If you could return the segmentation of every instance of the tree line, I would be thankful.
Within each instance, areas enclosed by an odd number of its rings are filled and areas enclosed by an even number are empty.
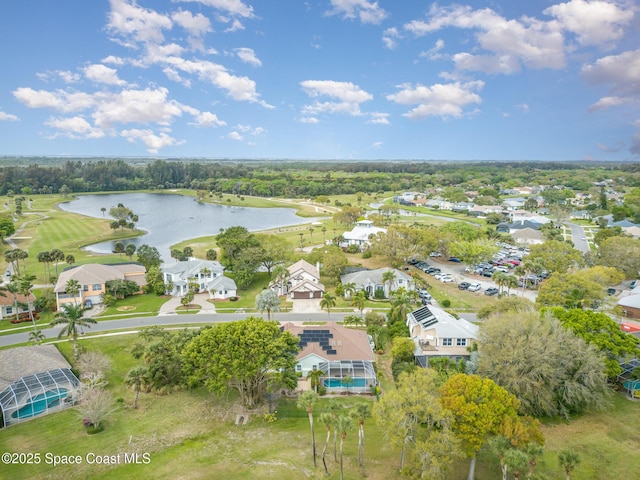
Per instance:
[[[550,185],[561,184],[572,190],[584,190],[590,188],[593,182],[609,178],[626,187],[640,187],[640,174],[634,166],[628,164],[496,162],[315,162],[311,164],[306,162],[209,161],[161,160],[136,162],[119,159],[78,159],[47,163],[35,157],[30,164],[28,159],[21,159],[20,166],[8,165],[0,167],[0,195],[17,194],[25,195],[82,192],[119,191],[145,189],[183,188],[233,194],[260,196],[311,197],[323,195],[352,194],[361,191],[368,193],[384,191],[414,190],[423,191],[430,187],[465,186],[469,188],[482,188],[490,185],[502,187],[543,184]]]

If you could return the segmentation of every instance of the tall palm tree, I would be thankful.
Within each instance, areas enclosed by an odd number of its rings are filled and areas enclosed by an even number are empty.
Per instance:
[[[298,399],[297,405],[298,407],[306,410],[308,415],[311,433],[312,441],[312,448],[313,462],[315,468],[317,466],[316,457],[316,447],[314,426],[313,415],[313,408],[314,404],[318,401],[318,396],[315,392],[307,391],[302,393]]]
[[[309,371],[306,377],[310,382],[313,389],[315,393],[317,393],[320,379],[323,375],[324,373],[323,371],[316,368],[314,368],[310,371]]]
[[[17,295],[20,291],[20,288],[18,283],[14,280],[9,283],[5,287],[7,291],[13,295],[14,304],[14,308],[16,321],[20,320],[19,319],[18,304],[18,300]]]
[[[65,292],[68,294],[72,295],[72,296],[74,300],[74,304],[77,305],[77,301],[76,298],[80,292],[81,286],[78,280],[74,279],[71,279],[66,283],[65,288]]]
[[[326,433],[325,442],[322,450],[321,457],[325,471],[325,476],[329,476],[329,473],[326,462],[325,455],[331,436],[331,428],[334,423],[334,417],[331,413],[325,412],[320,415],[319,422],[326,426]]]
[[[50,280],[50,272],[49,265],[51,261],[51,256],[49,251],[42,251],[37,254],[37,258],[38,262],[43,263],[44,271],[44,282],[47,283],[47,278],[48,276]]]
[[[336,428],[340,435],[340,480],[344,480],[343,469],[343,447],[347,432],[353,428],[353,421],[349,416],[345,415],[339,415],[336,420]]]
[[[125,253],[129,258],[130,261],[132,261],[132,258],[136,251],[136,247],[135,244],[131,243],[129,244],[127,244],[125,248]]]
[[[364,425],[365,419],[371,415],[371,408],[369,403],[358,403],[351,412],[353,418],[358,421],[358,454],[357,461],[362,470],[362,476],[365,477],[365,471],[364,448],[365,444],[364,439]]]
[[[33,322],[34,331],[37,330],[35,319],[31,303],[31,297],[32,293],[31,290],[34,286],[31,282],[34,278],[33,276],[29,276],[20,280],[19,285],[19,291],[22,295],[26,297],[27,303],[27,307],[32,324]]]
[[[351,282],[343,285],[344,294],[345,298],[350,298],[356,291],[356,287],[355,283]]]
[[[396,278],[396,274],[394,270],[390,269],[387,269],[382,275],[382,279],[383,283],[387,286],[387,298],[391,298],[391,290],[393,283],[394,282]]]
[[[135,394],[133,405],[133,409],[137,408],[137,403],[140,391],[142,387],[147,385],[149,381],[149,374],[148,369],[144,366],[140,366],[132,367],[127,373],[125,379],[125,384],[129,386],[133,387]]]
[[[353,306],[360,311],[360,315],[362,318],[364,307],[365,309],[366,299],[365,293],[363,290],[359,290],[354,296],[352,300],[352,306]]]
[[[276,282],[277,282],[280,288],[279,295],[285,295],[284,287],[284,283],[289,276],[289,272],[287,267],[283,264],[277,264],[273,269],[271,274],[271,278]]]
[[[82,305],[67,304],[62,304],[61,311],[56,314],[54,320],[49,324],[52,326],[63,324],[64,326],[59,333],[57,337],[67,336],[73,343],[74,355],[74,359],[77,360],[79,356],[78,343],[77,344],[78,332],[78,327],[85,327],[90,328],[90,324],[96,324],[97,322],[92,318],[88,318],[83,316],[85,309]]]
[[[50,251],[51,260],[55,262],[56,272],[56,278],[58,275],[58,265],[60,261],[64,261],[65,257],[64,253],[59,249],[54,249]]]
[[[329,319],[330,319],[330,312],[331,308],[335,307],[336,303],[336,301],[335,297],[328,293],[325,293],[322,298],[320,302],[320,306],[322,310],[323,309],[327,310]]]
[[[406,315],[412,310],[411,296],[406,292],[402,292],[398,291],[393,301],[392,306],[389,312],[389,319],[392,321],[403,321],[406,319]]]
[[[122,258],[122,254],[125,253],[125,246],[123,242],[119,241],[118,241],[114,243],[113,248],[113,253],[115,253],[119,254],[121,260]]]
[[[570,480],[571,474],[575,469],[580,462],[580,458],[578,454],[570,450],[562,450],[558,455],[558,459],[562,468],[564,469],[566,476],[566,480]]]

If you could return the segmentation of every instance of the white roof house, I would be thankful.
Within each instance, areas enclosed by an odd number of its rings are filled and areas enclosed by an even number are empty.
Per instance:
[[[347,274],[341,276],[341,283],[344,285],[351,283],[355,284],[356,291],[363,290],[367,292],[373,297],[376,291],[380,290],[384,292],[384,296],[388,298],[391,292],[403,288],[408,291],[415,290],[415,283],[412,277],[399,270],[390,268],[381,268],[374,270],[364,270]],[[383,276],[387,271],[392,271],[395,275],[393,282],[389,283],[383,281]]]
[[[419,364],[426,367],[430,357],[446,357],[453,360],[468,359],[470,354],[468,348],[478,341],[479,327],[463,318],[458,319],[440,308],[432,306],[423,306],[407,315],[406,323],[410,331],[410,335],[415,344],[414,355]]]
[[[224,269],[220,262],[216,261],[194,259],[186,261],[178,261],[172,264],[164,264],[161,268],[165,284],[173,287],[170,293],[173,295],[182,296],[186,294],[189,290],[190,285],[194,284],[198,285],[198,292],[209,292],[211,298],[228,298],[236,296],[237,290],[235,282],[231,279],[224,276]]]
[[[386,233],[387,229],[373,226],[373,222],[369,220],[361,220],[357,222],[355,227],[349,232],[344,232],[343,236],[344,240],[343,245],[347,246],[352,245],[356,245],[360,247],[370,244],[369,237],[381,232]]]

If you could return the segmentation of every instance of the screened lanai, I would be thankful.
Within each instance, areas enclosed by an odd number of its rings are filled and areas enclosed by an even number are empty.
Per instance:
[[[334,392],[371,393],[371,387],[376,386],[377,381],[373,363],[369,361],[357,360],[340,360],[342,361],[320,362],[318,366],[319,370],[323,372],[321,379],[322,383],[329,393]],[[351,379],[347,384],[344,379]]]
[[[18,347],[4,350],[0,350],[0,413],[3,417],[0,421],[0,426],[3,427],[71,406],[74,402],[72,394],[79,381],[71,371],[70,365],[54,345],[39,345],[41,346]]]
[[[3,427],[8,426],[41,415],[68,408],[75,403],[73,393],[80,382],[69,368],[57,369],[30,375],[21,378],[4,389],[0,394],[0,408],[2,412]]]

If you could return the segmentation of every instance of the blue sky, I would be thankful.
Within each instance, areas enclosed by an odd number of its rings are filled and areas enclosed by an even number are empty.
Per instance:
[[[577,0],[479,1],[433,3],[414,0],[137,0],[4,1],[0,21],[3,74],[0,83],[0,155],[58,155],[297,159],[554,160],[640,160],[640,3],[636,0]]]

